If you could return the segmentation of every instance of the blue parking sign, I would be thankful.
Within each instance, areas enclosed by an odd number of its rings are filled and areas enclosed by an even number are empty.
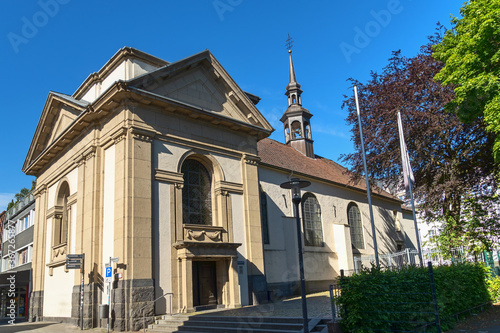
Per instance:
[[[105,277],[107,278],[112,277],[112,267],[106,267],[106,272]]]

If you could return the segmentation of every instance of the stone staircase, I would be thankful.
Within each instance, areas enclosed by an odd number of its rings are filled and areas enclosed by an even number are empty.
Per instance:
[[[206,315],[175,315],[171,316],[164,316],[159,319],[153,324],[149,325],[147,332],[158,333],[236,333],[292,333],[302,332],[302,318],[292,317],[241,317]],[[309,322],[309,331],[325,333],[329,331],[326,326],[327,319],[311,319]]]

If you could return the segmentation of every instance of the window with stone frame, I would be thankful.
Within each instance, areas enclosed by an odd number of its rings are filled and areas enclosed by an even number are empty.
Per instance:
[[[53,242],[53,246],[67,243],[67,237],[68,229],[70,214],[70,207],[68,203],[68,199],[70,194],[68,182],[64,182],[60,188],[59,191],[57,203],[58,205],[58,211],[55,215],[54,224]]]
[[[206,167],[199,161],[192,159],[187,159],[183,164],[181,169],[184,179],[184,184],[182,192],[183,224],[212,225],[212,195],[211,176]]]
[[[303,213],[304,235],[304,240],[305,246],[311,246],[320,247],[324,246],[323,239],[321,216],[321,208],[319,203],[316,197],[311,193],[306,193],[303,197],[302,205]]]
[[[357,205],[353,203],[348,205],[348,223],[350,227],[351,241],[353,246],[358,249],[364,249],[364,245],[363,232],[361,216],[359,209]]]

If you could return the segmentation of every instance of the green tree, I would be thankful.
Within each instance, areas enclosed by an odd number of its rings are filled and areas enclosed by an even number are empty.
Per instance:
[[[489,131],[495,134],[496,138],[493,152],[496,162],[500,161],[500,24],[500,0],[470,0],[463,5],[460,12],[463,18],[451,17],[452,28],[446,32],[441,42],[435,46],[433,56],[438,60],[442,61],[445,65],[434,78],[446,85],[450,85],[454,88],[455,98],[446,106],[447,110],[455,112],[463,122],[470,122],[477,118],[483,117]]]
[[[372,73],[371,79],[366,84],[351,79],[351,83],[358,85],[364,139],[369,176],[373,179],[382,179],[397,186],[401,180],[401,158],[397,122],[397,111],[401,112],[405,136],[415,177],[415,197],[423,220],[442,223],[443,235],[448,238],[439,239],[439,243],[448,248],[460,246],[469,230],[482,231],[478,229],[468,228],[463,219],[463,198],[469,193],[479,193],[482,186],[497,188],[494,176],[498,171],[498,165],[494,163],[492,152],[494,136],[487,132],[481,118],[466,124],[460,121],[456,114],[445,111],[445,105],[455,97],[451,87],[444,86],[433,79],[444,64],[433,59],[431,46],[440,41],[440,35],[432,37],[430,43],[422,47],[420,53],[411,58],[403,57],[398,50],[381,73]],[[351,132],[358,151],[343,156],[343,161],[351,165],[354,175],[361,176],[364,172],[355,102],[352,96],[346,97],[343,106],[348,112],[347,123],[352,126]],[[490,229],[498,233],[499,227]]]

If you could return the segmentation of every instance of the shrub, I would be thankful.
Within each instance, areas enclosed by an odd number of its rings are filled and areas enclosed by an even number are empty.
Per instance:
[[[359,274],[343,278],[340,282],[342,291],[337,301],[341,308],[342,324],[345,330],[351,332],[392,331],[390,330],[406,331],[415,330],[435,321],[435,309],[432,295],[428,268],[411,266],[398,269],[383,271],[376,267],[364,270]],[[487,270],[483,264],[460,263],[449,266],[441,266],[434,268],[434,278],[442,330],[450,329],[454,324],[454,319],[451,315],[487,302],[491,299],[486,284]],[[425,331],[435,330],[435,325],[429,325]]]

